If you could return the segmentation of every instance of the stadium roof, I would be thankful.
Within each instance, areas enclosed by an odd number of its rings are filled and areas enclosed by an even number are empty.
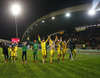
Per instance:
[[[3,39],[0,39],[0,41],[8,43],[11,43],[11,41]]]
[[[22,40],[20,41],[26,41],[27,37],[29,36],[31,40],[36,39],[38,34],[42,37],[47,37],[47,35],[63,30],[64,30],[66,34],[68,33],[72,34],[75,29],[75,27],[77,27],[87,25],[96,24],[100,23],[100,14],[99,10],[96,14],[97,15],[91,16],[88,15],[88,11],[91,9],[92,5],[91,3],[89,4],[80,5],[72,7],[71,7],[56,11],[52,13],[46,15],[40,18],[31,24],[25,32],[22,37]],[[70,13],[71,15],[70,17],[66,17],[66,13]],[[97,8],[98,10],[98,7]]]

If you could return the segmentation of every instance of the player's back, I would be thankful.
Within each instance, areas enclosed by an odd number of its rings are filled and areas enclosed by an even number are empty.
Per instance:
[[[62,48],[65,49],[66,49],[67,45],[66,43],[62,43]]]

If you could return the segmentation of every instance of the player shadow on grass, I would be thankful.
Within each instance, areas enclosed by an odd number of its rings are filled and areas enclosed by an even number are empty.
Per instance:
[[[31,67],[30,69],[30,65],[29,67],[28,63],[24,64],[23,65],[24,69],[25,67],[26,72],[30,74],[31,76],[29,77],[34,77],[38,78],[38,76],[34,73],[34,69],[33,71]],[[31,72],[32,73],[29,72],[30,70]]]

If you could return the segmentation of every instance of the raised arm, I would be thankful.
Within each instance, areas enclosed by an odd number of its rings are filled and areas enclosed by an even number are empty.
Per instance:
[[[56,42],[58,38],[58,37],[56,34],[55,41]]]
[[[64,42],[60,42],[62,43],[63,46],[64,44]]]
[[[62,37],[60,37],[60,44],[62,41]]]
[[[49,36],[45,42],[47,43],[48,39],[49,41],[50,36]]]
[[[43,42],[40,40],[40,36],[38,34],[38,39],[40,42],[41,43]]]
[[[27,42],[26,46],[30,43],[32,46],[33,44],[30,40],[28,35]]]
[[[39,38],[37,41],[37,44],[39,44]]]
[[[51,36],[49,39],[49,43],[52,43]]]
[[[33,45],[33,44],[30,40],[29,43]]]
[[[50,38],[49,42],[52,43],[53,42]]]
[[[69,40],[65,43],[68,44],[70,40]]]

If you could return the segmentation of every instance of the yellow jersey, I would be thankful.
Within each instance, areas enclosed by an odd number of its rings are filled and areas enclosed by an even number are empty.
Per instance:
[[[11,51],[11,47],[9,47],[9,51]]]
[[[60,47],[60,42],[56,42],[56,49],[60,49],[61,45]]]
[[[11,51],[16,52],[18,47],[18,45],[15,45],[17,46],[9,47],[10,52]]]
[[[69,42],[63,43],[62,41],[62,49],[66,49],[67,47],[67,43]]]
[[[42,50],[45,50],[46,48],[46,44],[49,39],[49,36],[48,39],[44,42],[41,41],[39,37],[39,42],[40,40]]]
[[[18,47],[18,45],[15,46],[15,51],[17,51]]]

